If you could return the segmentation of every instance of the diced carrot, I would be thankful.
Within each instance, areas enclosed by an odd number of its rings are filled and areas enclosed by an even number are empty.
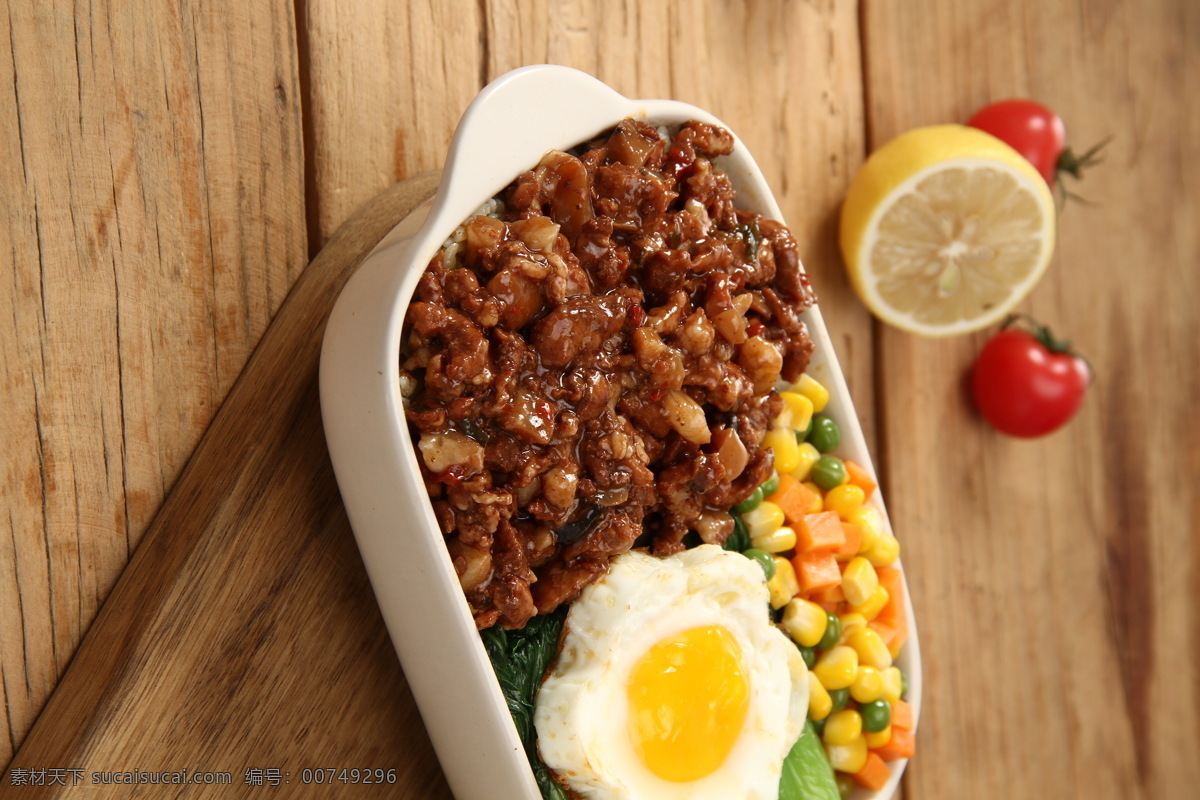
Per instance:
[[[890,652],[895,656],[906,641],[908,633],[907,617],[905,611],[905,588],[902,572],[894,567],[881,567],[876,570],[879,582],[889,592],[889,602],[870,624],[882,637]]]
[[[904,603],[905,591],[904,579],[901,570],[893,566],[875,568],[879,583],[888,590],[889,596],[892,600],[898,600],[901,605]]]
[[[777,504],[781,504],[783,497],[788,493],[788,489],[792,486],[800,482],[793,477],[785,473],[778,474],[778,485],[776,490],[771,496],[764,498]]]
[[[871,477],[864,467],[850,460],[844,460],[848,483],[858,486],[863,489],[865,496],[869,499],[877,487],[876,483]]]
[[[865,763],[861,770],[853,775],[854,781],[859,785],[871,791],[878,791],[882,789],[891,773],[883,759],[876,752],[869,752]]]
[[[851,558],[858,554],[861,544],[863,536],[863,532],[861,526],[843,521],[841,524],[845,538],[845,544],[835,552],[836,556],[846,559]]]
[[[878,615],[873,619],[868,621],[868,626],[877,632],[891,653],[891,643],[896,640],[899,633],[896,627],[895,619],[881,620]],[[893,658],[898,654],[899,648],[896,648]]]
[[[797,553],[824,552],[831,554],[845,546],[845,535],[837,512],[827,511],[814,514],[807,514],[794,526],[797,536]]]
[[[891,654],[893,658],[897,657],[907,638],[907,620],[903,613],[898,612],[890,602],[886,608],[874,619],[867,624],[878,633]],[[888,616],[883,616],[886,611]]]
[[[901,630],[906,627],[906,620],[903,607],[893,599],[891,598],[889,592],[889,601],[876,617],[880,624],[889,628],[897,634],[901,633]]]
[[[819,590],[812,593],[809,598],[814,602],[821,604],[827,603],[836,605],[845,602],[845,597],[843,589],[840,582],[839,583]]]
[[[813,506],[813,500],[820,500],[820,496],[791,476],[786,474],[780,474],[778,489],[767,499],[776,504],[782,509],[788,522],[794,526],[800,523],[804,517]]]
[[[897,729],[909,731],[913,731],[914,727],[913,707],[906,701],[902,700],[898,700],[892,704],[891,715],[891,724],[894,730]]]
[[[888,743],[873,751],[885,761],[892,761],[912,757],[915,751],[915,737],[913,731],[897,728],[893,723],[892,736]]]
[[[799,583],[802,591],[811,592],[839,584],[842,576],[837,563],[832,553],[827,550],[814,550],[804,553],[799,553],[793,557],[792,562]]]

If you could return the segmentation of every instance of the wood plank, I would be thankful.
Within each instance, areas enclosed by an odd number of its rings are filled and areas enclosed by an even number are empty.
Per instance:
[[[1023,308],[1074,339],[1099,375],[1079,418],[1063,431],[1033,442],[1008,439],[984,427],[966,402],[961,381],[985,334],[932,342],[885,329],[880,336],[881,418],[892,514],[902,536],[920,627],[925,667],[925,707],[907,788],[923,800],[957,797],[1147,798],[1193,796],[1200,781],[1200,761],[1180,750],[1200,736],[1200,611],[1190,591],[1200,573],[1199,431],[1193,409],[1200,360],[1198,194],[1191,177],[1200,174],[1200,111],[1182,98],[1194,95],[1199,75],[1200,12],[1186,0],[1148,4],[992,0],[970,5],[930,0],[901,4],[868,0],[863,13],[869,126],[873,147],[916,125],[962,120],[979,106],[1011,95],[1038,98],[1061,112],[1077,149],[1113,134],[1106,163],[1092,172],[1080,189],[1095,205],[1073,205],[1061,216],[1059,247],[1050,271]]]
[[[170,6],[9,2],[0,17],[0,39],[11,45],[0,63],[0,174],[5,222],[0,228],[0,251],[10,255],[13,266],[0,287],[0,435],[9,530],[0,535],[0,666],[6,723],[0,742],[0,764],[6,763],[22,740],[167,492],[306,260],[299,95],[292,3],[275,0],[268,3],[192,3],[181,13]]]
[[[254,785],[246,769],[277,770],[286,797],[325,797],[334,789],[365,796],[445,798],[449,795],[388,638],[340,502],[321,428],[316,371],[325,321],[343,282],[375,243],[436,187],[436,174],[393,186],[346,224],[301,277],[205,435],[3,781],[7,796],[56,797],[70,794],[70,788],[10,788],[16,771],[50,767],[81,769],[90,797],[129,797],[127,786],[93,784],[94,771],[226,771],[232,781],[212,791],[223,797],[256,797],[272,789]],[[304,769],[383,769],[384,779],[371,785],[305,781]],[[179,787],[139,787],[139,796],[178,796]]]
[[[307,145],[310,153],[308,187],[311,245],[315,252],[355,209],[396,181],[442,166],[457,120],[481,86],[480,4],[472,0],[417,0],[405,3],[368,0],[351,4],[298,2],[306,71],[305,77]]]

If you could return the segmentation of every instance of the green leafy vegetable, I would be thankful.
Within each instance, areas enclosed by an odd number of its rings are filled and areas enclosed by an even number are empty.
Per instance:
[[[482,631],[481,636],[533,771],[544,800],[567,800],[566,794],[550,775],[550,771],[540,759],[536,746],[536,733],[533,722],[534,700],[545,671],[556,654],[558,641],[566,615],[566,606],[551,614],[536,616],[521,630],[506,630],[497,625]]]
[[[840,800],[841,796],[838,789],[833,771],[811,721],[806,721],[804,732],[789,753],[783,763],[778,800]]]
[[[734,532],[724,541],[723,548],[726,550],[738,552],[742,552],[750,548],[750,537],[740,514],[735,511],[730,512],[734,520]]]

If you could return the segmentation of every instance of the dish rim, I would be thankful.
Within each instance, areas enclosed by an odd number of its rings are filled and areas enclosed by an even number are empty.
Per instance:
[[[501,796],[522,800],[540,800],[541,796],[451,562],[426,493],[404,415],[399,379],[399,354],[404,317],[422,272],[446,239],[471,213],[552,149],[569,149],[631,116],[669,127],[693,118],[723,127],[734,136],[734,154],[716,160],[738,191],[738,205],[784,222],[783,216],[756,162],[734,130],[706,110],[675,100],[628,99],[588,74],[566,67],[539,65],[511,71],[485,87],[466,110],[454,135],[436,194],[403,220],[378,243],[342,290],[328,321],[321,353],[320,396],[327,441],[347,513],[391,638],[451,788],[459,800]],[[842,451],[875,474],[845,381],[818,306],[804,315],[816,348],[811,371],[830,391],[829,413],[842,428]],[[905,600],[910,636],[898,660],[909,679],[909,701],[919,717],[921,701],[920,655],[910,593]],[[855,800],[889,800],[908,762],[895,762],[888,783],[878,792],[857,791]],[[417,535],[400,536],[398,520],[405,520]],[[886,508],[878,491],[874,500],[887,520]]]

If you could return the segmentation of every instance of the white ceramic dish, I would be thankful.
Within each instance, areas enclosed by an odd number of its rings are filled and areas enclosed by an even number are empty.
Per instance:
[[[670,126],[694,118],[729,128],[703,109],[670,100],[630,100],[585,73],[563,67],[534,66],[507,73],[484,89],[466,110],[454,137],[436,195],[384,237],[346,285],[329,319],[320,364],[320,393],[325,431],[340,490],[387,627],[451,788],[458,800],[538,800],[540,795],[444,544],[423,484],[403,411],[399,383],[399,356],[403,319],[421,273],[447,237],[482,203],[540,160],[549,149],[568,149],[631,116]],[[817,351],[809,371],[831,391],[829,411],[843,431],[839,452],[872,469],[859,424],[821,315],[815,307],[805,315]],[[760,171],[739,139],[732,155],[717,161],[738,191],[739,206],[782,221],[782,215]],[[910,636],[897,662],[909,677],[909,700],[919,714],[921,695],[920,659],[910,603],[908,610]],[[899,763],[881,792],[859,791],[863,800],[885,800],[893,795],[904,767]]]

